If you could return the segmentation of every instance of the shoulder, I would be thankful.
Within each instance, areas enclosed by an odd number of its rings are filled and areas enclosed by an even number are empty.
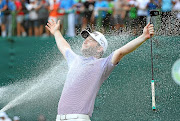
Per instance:
[[[111,62],[112,58],[114,54],[114,50],[112,53],[107,56],[103,58],[100,58],[100,61],[101,59],[104,63]]]
[[[72,49],[68,48],[65,50],[65,55],[66,57],[71,56],[75,56],[73,57],[78,56]]]

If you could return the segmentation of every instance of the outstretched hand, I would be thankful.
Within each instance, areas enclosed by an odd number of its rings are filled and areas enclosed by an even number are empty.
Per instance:
[[[59,31],[60,27],[60,20],[58,20],[57,24],[52,18],[51,21],[49,19],[47,25],[45,27],[54,35],[56,31]]]
[[[143,35],[144,35],[146,39],[150,39],[154,34],[154,29],[153,24],[148,23],[144,28],[143,31]]]

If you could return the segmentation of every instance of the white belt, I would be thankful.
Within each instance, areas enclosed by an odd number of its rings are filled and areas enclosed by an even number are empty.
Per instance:
[[[90,119],[88,115],[82,114],[69,114],[65,115],[57,115],[56,120],[63,120],[76,119]]]

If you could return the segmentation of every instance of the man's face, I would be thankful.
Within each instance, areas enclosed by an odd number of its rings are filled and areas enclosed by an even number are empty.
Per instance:
[[[93,56],[97,53],[98,48],[100,47],[97,41],[95,40],[90,36],[88,36],[84,41],[82,45],[82,49],[81,47],[82,54],[86,57]]]
[[[82,45],[82,49],[80,50],[84,49],[88,49],[90,47],[94,47],[98,45],[98,42],[95,40],[90,36],[88,36],[84,41]]]

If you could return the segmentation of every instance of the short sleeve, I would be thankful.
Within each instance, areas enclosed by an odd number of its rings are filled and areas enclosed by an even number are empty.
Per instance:
[[[106,80],[109,76],[113,70],[117,65],[118,64],[114,65],[111,61],[114,53],[115,52],[111,53],[108,57],[104,58],[103,69],[104,70],[102,76],[103,80]]]
[[[75,58],[76,59],[78,55],[75,54],[71,49],[67,49],[65,52],[65,57],[67,61],[69,68],[73,62],[74,60],[75,62]]]

